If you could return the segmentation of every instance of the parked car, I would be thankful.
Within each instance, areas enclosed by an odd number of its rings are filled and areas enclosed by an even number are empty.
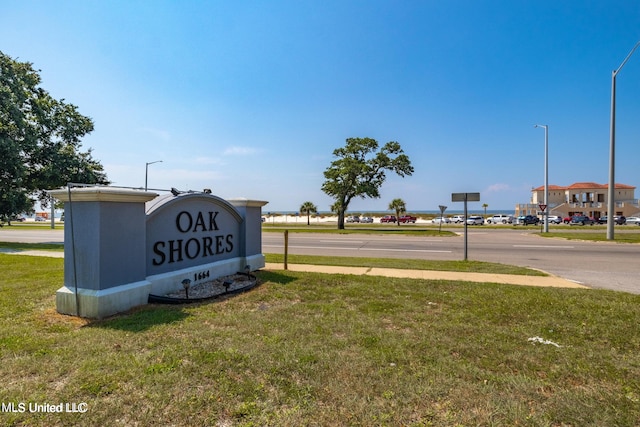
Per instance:
[[[570,216],[566,217],[565,218],[564,216],[563,221],[565,224],[569,224],[571,221],[572,217]]]
[[[622,216],[614,216],[614,223],[618,225],[622,225],[626,224],[626,217]],[[608,216],[603,216],[599,218],[598,217],[597,223],[600,224],[607,224],[608,220]]]
[[[16,216],[11,219],[11,221],[21,222],[25,222],[26,220],[26,218],[22,216]]]
[[[548,222],[551,223],[559,224],[563,222],[563,218],[559,216],[555,215],[549,215],[548,218]]]
[[[40,216],[36,216],[35,219],[36,222],[43,222],[47,220],[44,217]]]
[[[398,218],[398,222],[401,223],[415,223],[417,219],[418,218],[408,215],[403,215]]]
[[[431,222],[434,224],[446,224],[451,223],[451,220],[449,218],[443,217],[434,217]]]
[[[362,223],[373,223],[373,218],[371,217],[362,217],[360,221]]]
[[[528,215],[524,216],[519,216],[514,224],[515,225],[524,225],[522,226],[531,225],[538,225],[540,221],[540,220],[537,216],[531,215]]]
[[[639,225],[640,227],[640,217],[627,217],[626,220],[626,224],[633,225]]]
[[[393,215],[387,215],[383,217],[380,220],[381,223],[395,223],[397,220],[395,216]]]
[[[513,216],[502,214],[498,214],[491,217],[490,217],[486,220],[487,224],[509,224],[513,223]]]
[[[587,216],[581,215],[577,215],[573,217],[572,218],[570,224],[571,225],[583,225],[581,226],[588,225],[592,225],[597,222],[593,219]]]
[[[484,223],[484,219],[480,216],[469,216],[466,221],[467,225],[483,225]]]
[[[347,223],[359,223],[360,221],[360,217],[358,216],[348,216],[346,220]]]
[[[465,216],[463,215],[455,215],[451,217],[451,222],[456,223],[456,224],[461,223],[465,221]]]

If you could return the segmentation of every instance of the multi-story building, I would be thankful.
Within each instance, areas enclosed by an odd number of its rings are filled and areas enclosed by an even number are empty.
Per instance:
[[[581,214],[596,218],[607,215],[608,203],[608,185],[589,182],[579,182],[566,187],[554,185],[548,185],[548,209],[549,215],[556,215],[564,217]],[[615,211],[612,215],[637,216],[640,212],[639,200],[635,198],[635,187],[623,184],[615,184]],[[539,204],[544,203],[544,186],[531,189],[531,199],[529,204],[516,204],[515,215],[537,215],[540,211]]]

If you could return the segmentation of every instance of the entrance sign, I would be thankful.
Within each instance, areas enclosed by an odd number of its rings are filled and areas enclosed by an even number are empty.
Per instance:
[[[56,292],[57,312],[91,318],[101,318],[147,303],[149,294],[162,295],[181,289],[183,280],[190,279],[192,285],[248,269],[255,270],[265,266],[261,237],[261,208],[268,202],[242,199],[224,200],[211,194],[190,192],[160,196],[152,192],[104,187],[78,187],[69,189],[49,191],[51,195],[65,202],[65,231],[64,286]]]
[[[468,257],[468,231],[467,233],[468,228],[467,219],[468,219],[467,202],[470,201],[480,201],[480,193],[452,193],[452,202],[464,202],[464,260],[466,261]]]

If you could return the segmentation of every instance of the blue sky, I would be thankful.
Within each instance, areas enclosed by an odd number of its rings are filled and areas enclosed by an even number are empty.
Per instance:
[[[640,4],[636,1],[488,1],[476,0],[418,1],[280,0],[264,1],[1,1],[0,50],[41,70],[42,88],[74,105],[95,121],[95,129],[82,143],[103,164],[114,185],[144,187],[146,162],[163,161],[149,166],[149,188],[210,189],[223,198],[243,197],[269,201],[264,211],[297,210],[307,199],[326,211],[333,201],[320,190],[334,149],[343,146],[347,137],[372,137],[380,143],[397,140],[413,162],[415,173],[406,179],[389,175],[378,199],[356,199],[349,211],[384,210],[393,198],[403,198],[409,210],[437,210],[441,204],[460,210],[450,199],[453,192],[481,192],[481,202],[493,210],[513,211],[514,204],[529,202],[531,188],[544,184],[544,130],[534,128],[535,123],[549,125],[549,183],[566,186],[578,181],[608,182],[611,76],[640,38]],[[617,76],[616,181],[640,187],[640,52],[635,53]]]

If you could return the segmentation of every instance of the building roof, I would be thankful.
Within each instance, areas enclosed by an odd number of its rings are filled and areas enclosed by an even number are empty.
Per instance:
[[[599,189],[604,190],[608,189],[608,184],[600,184],[592,182],[577,182],[568,186],[548,185],[550,191],[557,190],[555,191],[578,190],[592,190]],[[616,183],[615,186],[616,189],[626,189],[633,190],[637,187],[633,186],[624,184]],[[531,191],[544,191],[544,185],[539,187],[535,188]]]

